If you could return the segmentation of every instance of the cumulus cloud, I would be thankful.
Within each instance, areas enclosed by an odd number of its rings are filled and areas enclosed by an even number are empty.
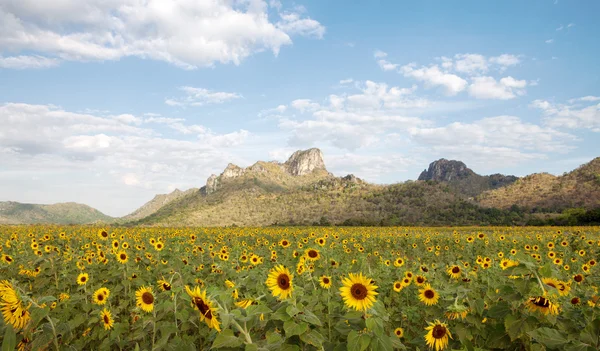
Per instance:
[[[530,159],[546,158],[548,152],[565,152],[573,148],[570,144],[578,139],[570,134],[558,131],[550,127],[543,127],[535,124],[524,122],[516,116],[498,116],[480,119],[471,123],[454,122],[442,127],[428,128],[413,127],[408,131],[413,141],[440,154],[481,163],[482,164],[493,162],[506,162],[512,164],[517,164]]]
[[[527,82],[524,80],[517,80],[510,76],[502,78],[498,81],[492,77],[488,76],[484,76],[482,77],[474,77],[469,87],[469,94],[474,97],[480,99],[496,99],[505,100],[512,99],[519,95],[524,95]]]
[[[242,98],[240,94],[228,92],[216,92],[203,88],[199,88],[187,86],[178,88],[185,93],[185,97],[165,99],[166,105],[183,107],[188,106],[201,106],[211,104],[220,104],[232,100]]]
[[[243,148],[251,134],[245,130],[236,130],[225,133],[217,133],[204,126],[187,123],[183,120],[164,117],[143,117],[128,115],[114,115],[102,116],[72,112],[50,105],[37,105],[9,103],[0,105],[0,157],[3,167],[0,177],[12,174],[37,174],[47,182],[54,173],[61,174],[61,179],[55,180],[55,184],[73,183],[71,188],[79,190],[86,189],[102,198],[102,203],[111,214],[115,213],[108,205],[117,201],[106,198],[100,185],[88,186],[88,182],[98,182],[109,189],[108,194],[121,185],[140,187],[152,194],[165,191],[167,185],[176,183],[186,187],[202,186],[209,174],[218,170],[214,167],[234,158],[228,150],[235,147]],[[122,211],[132,210],[141,204],[142,200],[133,198],[124,205],[115,207]],[[162,136],[165,126],[181,133],[171,138]],[[70,202],[79,196],[69,189],[64,194],[71,194],[71,199],[59,194],[53,196]],[[89,174],[82,178],[81,172],[94,172],[100,179],[94,181]],[[94,205],[98,199],[88,199],[84,202]],[[3,193],[8,194],[7,189],[2,188]],[[33,184],[39,188],[43,184]]]
[[[7,0],[0,7],[0,52],[35,53],[36,59],[20,57],[9,61],[11,66],[30,67],[54,65],[60,60],[87,61],[117,60],[123,57],[133,56],[167,62],[186,69],[209,66],[217,62],[239,64],[247,57],[255,53],[268,50],[277,55],[281,48],[292,43],[291,36],[298,35],[322,38],[326,28],[317,21],[302,14],[303,11],[282,11],[282,4],[275,2],[270,5],[279,12],[279,22],[273,22],[269,16],[268,5],[264,0],[241,1],[233,0],[194,1],[190,0],[167,1],[107,0],[64,0],[57,2],[42,2],[34,0]]]
[[[411,64],[400,67],[400,72],[406,77],[410,77],[420,81],[424,82],[426,86],[432,87],[441,86],[448,95],[455,95],[464,90],[467,86],[468,82],[459,76],[441,71],[437,65],[433,65],[428,67],[424,67],[416,68],[416,64]]]
[[[546,124],[552,127],[560,127],[572,129],[588,129],[594,132],[600,132],[600,104],[595,101],[600,101],[600,97],[590,96],[585,96],[578,98],[569,100],[570,104],[557,104],[542,100],[534,100],[531,104],[532,107],[542,110],[545,116],[544,120]]]
[[[59,60],[35,55],[37,56],[16,56],[4,57],[0,56],[0,68],[17,69],[38,69],[45,68],[54,67],[59,65]]]

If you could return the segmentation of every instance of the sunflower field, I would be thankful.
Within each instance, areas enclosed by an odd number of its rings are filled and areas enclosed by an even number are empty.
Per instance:
[[[3,350],[392,350],[600,350],[600,267],[600,227],[485,227],[429,228],[407,227],[373,228],[320,227],[230,228],[110,228],[62,226],[0,226],[0,342]]]

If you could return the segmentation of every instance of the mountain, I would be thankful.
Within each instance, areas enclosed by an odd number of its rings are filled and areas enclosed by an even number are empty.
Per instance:
[[[0,224],[22,224],[45,223],[68,224],[84,224],[102,222],[113,222],[113,218],[104,214],[97,210],[86,205],[71,202],[48,205],[30,204],[8,201],[10,202],[0,202]]]
[[[120,219],[121,220],[129,221],[130,220],[137,220],[148,216],[154,213],[164,206],[171,202],[187,195],[195,192],[199,190],[198,188],[193,188],[183,191],[176,189],[172,192],[168,194],[161,194],[157,195],[151,200],[130,214]]]
[[[417,180],[428,181],[435,181],[448,183],[449,187],[469,197],[474,197],[486,191],[503,187],[515,182],[518,178],[511,175],[507,176],[499,174],[495,174],[483,176],[476,173],[466,166],[463,162],[454,160],[447,160],[443,158],[431,163],[428,168],[421,173]]]
[[[134,225],[223,226],[227,225],[250,226],[260,226],[276,224],[407,224],[499,224],[513,221],[511,212],[483,208],[450,188],[447,182],[409,182],[391,185],[370,184],[352,175],[337,177],[327,171],[323,159],[322,153],[318,148],[295,152],[285,163],[259,161],[245,169],[230,163],[220,175],[211,175],[200,191],[191,193],[174,200],[147,217],[128,223]]]
[[[538,173],[527,176],[506,187],[483,193],[476,199],[480,204],[487,207],[506,208],[516,205],[535,212],[560,212],[567,209],[580,207],[589,209],[600,206],[600,156],[574,170],[561,176],[556,176],[546,173]]]

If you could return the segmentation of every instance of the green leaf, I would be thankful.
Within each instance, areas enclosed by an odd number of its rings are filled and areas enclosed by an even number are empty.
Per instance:
[[[300,311],[297,307],[293,305],[289,305],[286,309],[286,313],[291,317],[293,317],[297,315]]]
[[[597,318],[584,329],[580,336],[581,341],[590,345],[593,347],[598,348],[600,347],[600,318]]]
[[[537,319],[531,316],[526,318],[519,318],[511,314],[506,316],[504,323],[507,334],[509,335],[512,342],[524,335],[528,332],[533,330],[537,327],[538,323]]]
[[[286,307],[284,306],[280,308],[277,311],[271,315],[271,319],[285,321],[283,322],[290,320],[291,318],[286,311]]]
[[[367,329],[371,331],[377,336],[381,336],[383,333],[383,323],[382,319],[372,316],[365,320],[365,322]]]
[[[245,347],[245,351],[258,351],[258,346],[255,344],[246,344]]]
[[[4,335],[2,346],[2,351],[12,351],[15,349],[16,345],[16,334],[14,330],[11,325],[7,325]]]
[[[595,348],[589,345],[577,340],[574,340],[564,347],[565,351],[590,351],[595,350]]]
[[[217,334],[217,335],[211,347],[215,349],[218,348],[228,347],[233,348],[242,345],[242,341],[237,337],[236,337],[231,329],[227,329]]]
[[[318,348],[321,348],[323,343],[325,339],[318,331],[314,330],[310,330],[310,331],[300,335],[300,339],[304,342],[308,344],[312,345]]]
[[[559,331],[551,328],[543,327],[526,333],[533,338],[539,343],[551,349],[560,347],[568,343],[568,339]]]
[[[300,335],[304,333],[308,330],[308,324],[303,322],[298,324],[293,321],[287,321],[285,322],[284,323],[284,329],[286,338],[288,338],[295,335]]]
[[[491,318],[499,319],[503,319],[505,316],[511,312],[510,305],[503,301],[501,301],[489,308],[487,316]]]
[[[371,343],[371,349],[376,350],[394,351],[393,350],[392,341],[391,337],[390,337],[386,335],[382,335],[381,337],[374,337]]]
[[[315,314],[308,310],[303,313],[299,315],[298,316],[299,319],[312,325],[321,326],[322,326],[322,322],[320,320]]]

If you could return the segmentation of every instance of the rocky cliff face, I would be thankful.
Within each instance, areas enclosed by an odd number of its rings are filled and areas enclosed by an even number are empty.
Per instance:
[[[417,180],[428,180],[448,182],[467,178],[476,174],[462,162],[453,160],[447,160],[442,158],[442,159],[435,161],[430,164],[428,169],[423,171]]]
[[[312,148],[307,150],[300,150],[293,153],[285,163],[280,163],[275,161],[267,162],[260,161],[251,166],[246,168],[242,168],[236,165],[229,163],[223,172],[218,176],[213,174],[207,180],[206,186],[201,189],[204,194],[211,194],[220,188],[224,180],[236,178],[249,174],[255,174],[273,171],[273,166],[279,172],[296,177],[310,174],[315,171],[320,170],[326,170],[321,150],[317,148]]]
[[[321,150],[317,148],[312,148],[307,150],[294,152],[288,160],[284,164],[286,171],[292,175],[297,176],[301,176],[312,172],[317,169],[325,170],[325,165],[323,160],[323,156]]]
[[[421,173],[418,179],[425,181],[429,180],[448,183],[449,186],[457,192],[470,197],[474,197],[486,191],[507,186],[515,182],[518,178],[511,175],[494,174],[487,176],[483,176],[476,173],[466,166],[463,162],[452,160],[441,159],[431,163],[428,168]]]

